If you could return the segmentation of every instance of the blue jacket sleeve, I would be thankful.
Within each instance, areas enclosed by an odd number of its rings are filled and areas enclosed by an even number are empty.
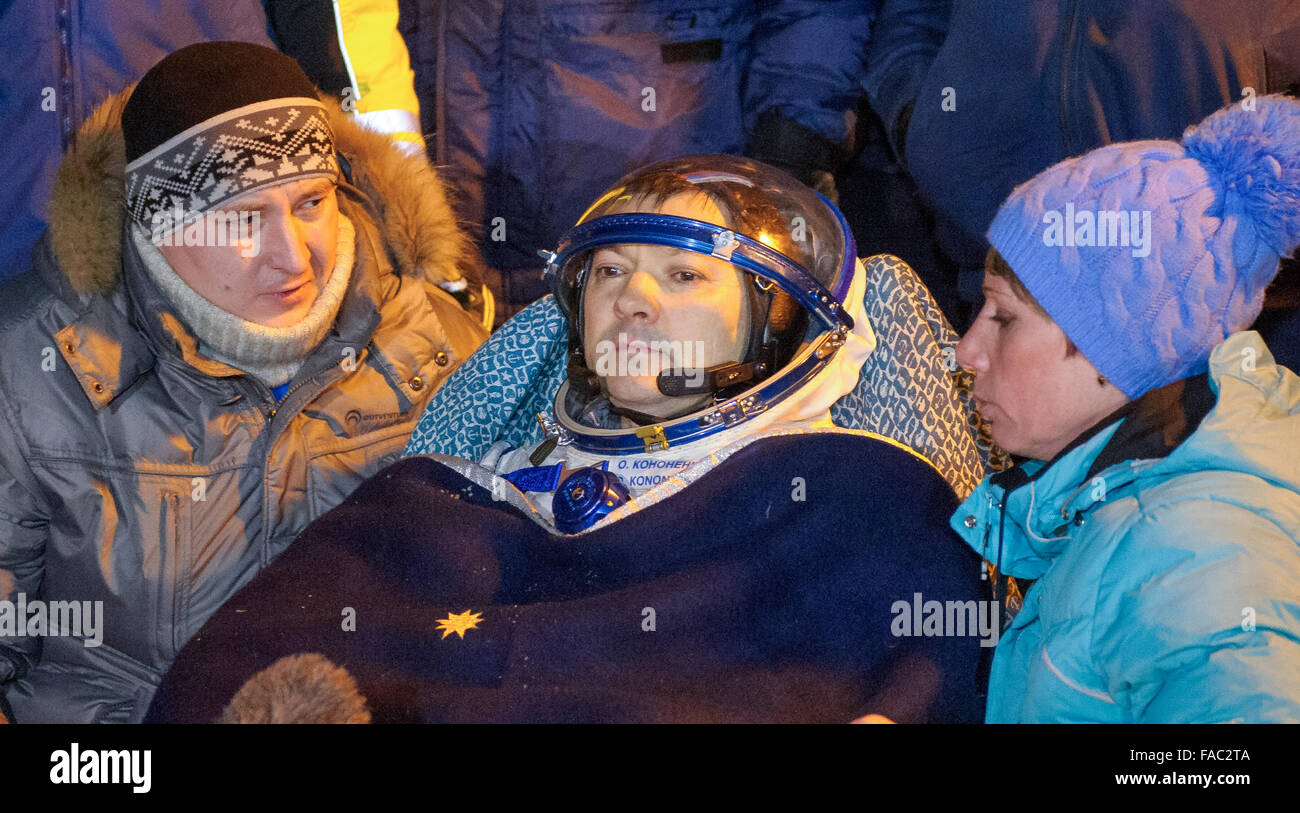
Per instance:
[[[745,124],[747,132],[753,132],[760,113],[774,111],[840,145],[850,136],[850,115],[856,111],[873,21],[880,0],[768,0],[759,3],[759,13],[744,93]]]
[[[1135,721],[1153,723],[1300,722],[1300,598],[1300,546],[1269,518],[1223,500],[1184,500],[1152,510],[1129,530],[1112,555],[1099,591],[1093,649],[1097,665],[1106,677],[1112,697],[1129,708]]]
[[[952,0],[884,0],[873,31],[864,85],[872,107],[883,123],[897,154],[902,155],[901,148],[907,122],[905,113],[909,114],[927,72],[947,35]]]

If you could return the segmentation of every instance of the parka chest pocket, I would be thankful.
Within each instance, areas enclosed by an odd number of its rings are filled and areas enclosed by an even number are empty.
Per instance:
[[[191,576],[191,542],[189,505],[193,493],[181,493],[178,485],[169,484],[160,489],[159,513],[157,523],[160,545],[157,552],[158,557],[159,589],[156,594],[157,605],[154,609],[156,644],[164,663],[174,658],[186,640],[185,621],[192,591]]]
[[[182,486],[182,478],[141,477],[131,493],[107,495],[95,509],[86,509],[86,517],[97,517],[85,527],[89,534],[88,545],[98,550],[94,560],[90,560],[91,551],[84,548],[77,564],[84,574],[89,567],[98,571],[95,599],[103,599],[103,643],[140,663],[165,668],[185,641],[185,620],[192,587],[191,549],[194,545],[192,538],[190,494]],[[58,593],[69,592],[61,578]]]
[[[173,462],[34,458],[30,461],[45,494],[56,495],[44,555],[43,588],[50,599],[102,602],[102,646],[151,669],[163,669],[202,621],[229,593],[225,592],[247,570],[252,522],[261,514],[257,470],[228,459],[209,466]]]
[[[145,581],[156,580],[156,588],[145,593],[155,605],[137,610],[136,623],[154,623],[152,634],[164,669],[213,611],[245,580],[256,559],[255,505],[260,502],[255,490],[258,477],[255,469],[243,468],[229,471],[196,471],[191,474],[141,478],[140,496],[157,494],[157,516],[145,518],[150,524],[147,530],[159,541],[156,547],[144,549],[143,570]]]

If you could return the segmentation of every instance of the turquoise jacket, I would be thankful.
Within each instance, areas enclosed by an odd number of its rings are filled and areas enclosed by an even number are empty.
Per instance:
[[[985,479],[952,517],[952,526],[976,551],[1014,577],[1036,580],[1025,596],[1023,607],[1000,636],[990,675],[986,722],[1300,722],[1300,378],[1274,360],[1256,332],[1234,333],[1213,352],[1208,373],[1149,393],[1127,406],[1119,420],[1091,430],[1047,464],[1035,461]]]

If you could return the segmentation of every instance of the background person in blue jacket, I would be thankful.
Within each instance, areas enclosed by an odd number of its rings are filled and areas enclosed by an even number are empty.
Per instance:
[[[537,250],[551,247],[602,189],[637,167],[678,155],[705,153],[745,154],[790,172],[804,182],[830,192],[830,176],[850,154],[876,0],[725,0],[704,4],[681,0],[473,0],[403,0],[400,25],[410,50],[421,114],[433,160],[459,194],[458,210],[475,231],[499,294],[498,317],[505,318],[547,293]]]
[[[1184,129],[1228,104],[1294,88],[1300,79],[1300,4],[1287,0],[1141,0],[884,0],[873,28],[865,87],[903,166],[914,181],[917,194],[934,219],[930,238],[940,249],[942,273],[922,274],[957,329],[964,330],[978,306],[987,230],[998,208],[1014,188],[1054,163],[1110,143],[1144,139],[1178,139]],[[1266,301],[1261,329],[1280,361],[1300,367],[1300,274],[1292,269]],[[919,238],[911,249],[891,248],[920,269],[932,246]],[[894,190],[892,210],[906,210],[910,201],[903,190]],[[845,192],[860,184],[843,182]]]
[[[958,362],[976,371],[975,395],[998,443],[1025,460],[983,482],[952,517],[952,527],[1008,575],[1036,580],[997,648],[989,684],[988,722],[1300,722],[1300,377],[1275,363],[1257,333],[1241,330],[1255,319],[1280,257],[1300,245],[1300,101],[1264,96],[1253,110],[1235,104],[1190,130],[1181,142],[1145,141],[1114,145],[1056,165],[1016,189],[992,222],[985,305],[957,350]]]

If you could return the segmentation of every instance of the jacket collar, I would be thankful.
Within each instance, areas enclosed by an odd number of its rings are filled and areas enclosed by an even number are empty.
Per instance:
[[[54,334],[59,352],[77,380],[86,397],[97,410],[106,406],[128,389],[142,375],[155,367],[156,359],[151,342],[139,331],[127,329],[129,308],[127,292],[120,290],[108,298],[101,297],[91,298],[81,315]]]
[[[1136,459],[1156,460],[1165,458],[1195,431],[1215,404],[1215,394],[1210,386],[1208,374],[1203,373],[1153,390],[1124,406],[1108,420],[1124,420],[1112,437],[1101,450],[1086,473],[1084,478],[1089,478],[1117,464]]]
[[[1050,461],[1020,461],[1015,467],[988,477],[953,515],[952,526],[985,558],[999,565],[1008,575],[1036,579],[1073,538],[1076,529],[1086,523],[1086,515],[1114,491],[1125,486],[1175,451],[1199,426],[1215,405],[1215,394],[1205,373],[1149,392],[1117,410],[1080,435]]]

